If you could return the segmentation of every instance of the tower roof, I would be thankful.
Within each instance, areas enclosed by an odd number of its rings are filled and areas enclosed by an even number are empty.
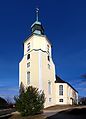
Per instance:
[[[32,34],[43,35],[44,35],[44,30],[42,25],[40,21],[39,20],[39,10],[40,9],[36,8],[36,21],[32,24],[31,28],[32,32]]]

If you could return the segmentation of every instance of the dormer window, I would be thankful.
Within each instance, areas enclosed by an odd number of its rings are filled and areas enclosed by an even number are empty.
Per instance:
[[[30,51],[30,43],[28,43],[27,46],[27,52]]]

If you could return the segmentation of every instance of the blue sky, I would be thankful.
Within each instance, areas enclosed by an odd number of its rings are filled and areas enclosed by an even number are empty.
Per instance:
[[[31,34],[31,30],[30,28],[32,24],[35,20],[35,7],[39,7],[40,11],[40,15],[39,18],[43,25],[45,30],[45,33],[52,44],[53,46],[53,50],[52,48],[53,54],[53,60],[56,66],[56,71],[57,75],[61,77],[64,80],[69,82],[72,86],[78,90],[80,96],[86,96],[86,79],[81,76],[86,74],[86,1],[84,0],[71,0],[73,1],[67,0],[16,0],[1,0],[0,3],[0,96],[6,97],[13,97],[13,96],[18,94],[18,70],[19,72],[18,66],[19,62],[21,59],[23,55],[23,41]]]

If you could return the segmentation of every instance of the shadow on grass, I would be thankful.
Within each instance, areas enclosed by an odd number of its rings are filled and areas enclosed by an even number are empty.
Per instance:
[[[86,119],[86,108],[80,108],[82,109],[74,108],[76,109],[71,109],[64,111],[62,111],[52,116],[46,118],[49,119]]]

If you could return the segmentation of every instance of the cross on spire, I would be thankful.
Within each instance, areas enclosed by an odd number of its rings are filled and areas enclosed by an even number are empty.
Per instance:
[[[39,17],[39,10],[40,9],[36,8],[36,21],[38,21]]]

